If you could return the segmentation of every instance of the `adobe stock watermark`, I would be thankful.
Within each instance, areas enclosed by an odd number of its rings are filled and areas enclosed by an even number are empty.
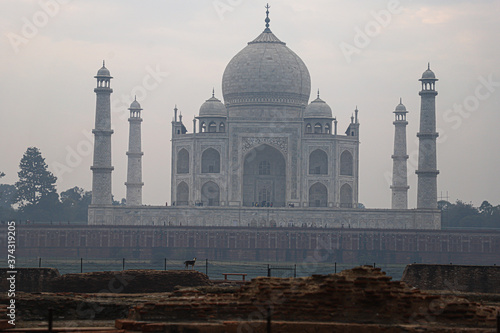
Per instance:
[[[100,313],[105,309],[101,304],[106,304],[105,297],[103,301],[99,300],[105,295],[102,294],[116,294],[121,293],[128,284],[135,279],[135,276],[130,275],[122,273],[115,273],[113,278],[108,282],[107,289],[103,289],[98,292],[95,298],[79,303],[76,309],[76,313],[80,319],[89,319],[93,320]]]
[[[135,97],[140,103],[147,98],[148,94],[159,87],[170,74],[161,70],[158,64],[154,68],[148,65],[145,69],[146,73],[140,84],[133,87],[129,94],[123,94],[117,99],[112,99],[111,104],[111,112],[118,115],[119,121],[127,121],[129,114],[128,109]],[[94,139],[90,129],[81,131],[83,137],[76,145],[72,146],[68,145],[65,147],[66,153],[64,161],[55,161],[51,163],[51,167],[52,171],[57,178],[62,181],[65,174],[70,173],[81,165],[85,159],[93,153],[93,145]],[[112,117],[112,124],[116,122],[116,117]]]
[[[495,81],[492,73],[486,77],[481,75],[478,78],[479,83],[475,87],[473,92],[465,97],[461,103],[454,103],[453,107],[448,109],[442,113],[442,118],[445,123],[452,123],[451,127],[453,130],[457,130],[462,126],[464,119],[468,119],[472,114],[480,109],[481,103],[490,98],[497,90],[500,86],[500,81]],[[430,153],[434,153],[433,147],[424,145],[422,146],[412,151],[409,155],[408,163],[410,168],[417,169],[418,163],[419,148],[420,148],[422,154]],[[446,142],[449,138],[445,129],[441,128],[437,128],[436,131],[440,134],[436,141],[436,144],[441,144]],[[384,175],[387,184],[392,185],[392,172],[387,171]],[[403,175],[406,170],[402,169],[397,171],[397,175]]]
[[[478,78],[479,84],[475,88],[473,93],[464,98],[461,104],[454,103],[453,109],[447,109],[443,114],[443,120],[448,123],[454,123],[451,127],[455,130],[459,128],[462,124],[464,119],[466,119],[470,117],[472,113],[478,110],[482,101],[488,100],[500,85],[500,81],[493,81],[493,74],[490,74],[486,79],[483,75]]]
[[[116,98],[111,95],[111,113],[120,113],[119,119],[123,121],[127,120],[129,116],[129,112],[128,109],[130,105],[136,98],[138,102],[143,102],[147,97],[149,93],[157,89],[170,74],[161,70],[160,65],[156,65],[154,69],[149,65],[145,67],[146,73],[140,84],[137,85],[132,88],[129,94],[123,94]]]
[[[220,20],[223,21],[225,18],[225,13],[229,12],[233,12],[235,8],[241,5],[244,1],[245,0],[214,0],[213,2],[213,6],[218,15]]]
[[[376,37],[380,35],[383,29],[388,27],[392,21],[394,15],[402,14],[403,9],[399,0],[390,0],[387,4],[387,8],[377,11],[371,11],[370,14],[373,19],[367,22],[363,28],[356,26],[354,28],[355,34],[353,38],[352,44],[342,41],[339,46],[348,64],[352,62],[353,55],[360,54],[362,50],[369,46],[372,40]]]
[[[250,333],[260,331],[262,331],[262,323],[273,315],[274,311],[288,302],[290,297],[294,297],[293,294],[298,290],[299,286],[298,284],[294,284],[290,290],[278,289],[270,291],[268,300],[256,300],[252,301],[252,305],[255,309],[245,318],[236,318],[239,323],[237,327],[237,333]],[[299,266],[298,270],[301,274],[310,276],[318,271],[319,263],[329,262],[331,258],[335,256],[335,249],[339,248],[338,244],[335,245],[319,237],[317,246],[312,255],[307,256]]]
[[[23,23],[19,33],[9,32],[5,34],[11,45],[15,54],[19,53],[21,46],[25,46],[31,40],[39,34],[39,31],[48,25],[51,18],[53,18],[59,14],[61,10],[61,6],[69,3],[73,0],[39,0],[38,2],[40,9],[34,13],[31,17],[22,17],[21,20]]]

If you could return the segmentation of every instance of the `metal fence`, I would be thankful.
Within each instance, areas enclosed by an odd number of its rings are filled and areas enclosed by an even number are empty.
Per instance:
[[[225,261],[206,259],[198,259],[193,267],[189,266],[188,269],[193,269],[207,274],[210,279],[215,280],[223,279],[223,273],[247,273],[247,280],[257,277],[269,276],[278,277],[303,277],[315,274],[328,274],[335,273],[364,264],[369,264],[379,267],[395,280],[400,280],[406,265],[398,264],[354,263],[316,262],[259,262]],[[107,259],[72,258],[46,258],[37,257],[33,258],[16,258],[16,268],[34,268],[41,267],[58,269],[60,274],[79,273],[102,271],[117,271],[139,269],[168,270],[181,270],[185,269],[184,261],[165,258],[153,260],[144,260],[127,258]],[[0,268],[7,268],[7,259],[0,259]]]

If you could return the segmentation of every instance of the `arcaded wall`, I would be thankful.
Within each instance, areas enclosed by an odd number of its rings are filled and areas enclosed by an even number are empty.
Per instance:
[[[19,224],[17,228],[17,240],[16,255],[20,258],[53,257],[76,258],[125,258],[149,259],[154,258],[183,259],[195,257],[213,260],[262,261],[281,261],[298,262],[315,258],[325,258],[323,261],[345,263],[407,263],[474,264],[489,265],[500,264],[500,231],[442,230],[403,230],[342,228],[252,227],[199,227],[177,226],[113,226],[31,225]],[[5,236],[0,237],[0,255],[7,249]]]

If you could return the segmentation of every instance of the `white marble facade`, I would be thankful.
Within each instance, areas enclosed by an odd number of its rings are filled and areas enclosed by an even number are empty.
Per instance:
[[[225,70],[222,83],[225,104],[213,95],[201,107],[192,133],[186,132],[186,127],[176,112],[173,124],[172,149],[172,182],[171,199],[176,206],[220,206],[243,207],[259,206],[286,207],[333,207],[356,208],[358,203],[358,167],[359,125],[356,113],[345,133],[337,133],[337,122],[330,107],[318,97],[308,105],[311,91],[311,80],[306,66],[300,58],[273,34],[267,27],[263,33],[251,42],[230,61]]]
[[[146,206],[141,203],[140,190],[142,186],[139,112],[131,123],[131,144],[128,185],[127,206],[110,206],[112,160],[107,152],[112,131],[106,126],[96,125],[96,144],[104,140],[104,147],[96,147],[94,167],[94,190],[100,200],[94,200],[89,208],[89,225],[169,225],[243,227],[307,227],[413,229],[441,229],[440,212],[432,207],[408,210],[406,193],[398,193],[396,209],[363,209],[358,206],[359,161],[359,130],[358,111],[356,107],[345,130],[338,131],[338,122],[328,104],[320,98],[320,93],[311,101],[311,79],[306,66],[300,58],[272,33],[268,26],[263,33],[241,50],[227,65],[222,80],[222,101],[213,95],[201,105],[199,112],[191,124],[186,124],[176,107],[172,124],[171,206]],[[436,174],[435,165],[428,164],[432,170],[421,167],[419,171],[419,201],[434,187],[436,181],[426,187],[420,185]],[[97,107],[98,116],[104,108],[107,120],[110,87],[108,70],[106,91],[97,91],[103,105]],[[406,144],[395,145],[395,161],[406,162]],[[396,192],[406,191],[406,168],[393,185]],[[435,138],[432,126],[426,126],[420,139]],[[398,137],[405,136],[406,119],[400,119]],[[426,106],[434,96],[426,93],[421,102]],[[103,155],[106,163],[98,163]],[[104,176],[103,182],[97,181],[99,176]]]

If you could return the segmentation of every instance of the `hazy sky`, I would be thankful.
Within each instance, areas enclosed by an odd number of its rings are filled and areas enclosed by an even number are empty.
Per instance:
[[[57,179],[58,192],[77,186],[91,190],[92,139],[90,132],[94,126],[95,109],[94,76],[104,60],[113,77],[112,143],[113,155],[113,192],[117,200],[125,196],[126,156],[128,141],[128,107],[135,93],[143,108],[143,203],[162,204],[170,199],[171,122],[175,103],[183,115],[188,131],[192,132],[192,120],[215,86],[215,95],[222,100],[221,79],[225,67],[232,57],[263,31],[266,1],[244,0],[169,1],[165,0],[2,0],[0,14],[0,78],[1,121],[0,170],[7,174],[1,182],[15,183],[21,157],[29,146],[38,146]],[[271,30],[303,59],[309,70],[312,80],[312,100],[318,87],[339,121],[339,132],[345,130],[356,104],[360,111],[360,201],[368,207],[390,208],[390,176],[392,171],[393,129],[393,111],[401,97],[408,110],[409,206],[416,206],[416,185],[417,137],[420,102],[418,80],[429,62],[437,77],[437,120],[440,136],[438,143],[438,192],[449,193],[450,202],[459,199],[479,205],[483,199],[495,204],[500,204],[500,107],[500,40],[499,1],[394,1],[270,0]]]

